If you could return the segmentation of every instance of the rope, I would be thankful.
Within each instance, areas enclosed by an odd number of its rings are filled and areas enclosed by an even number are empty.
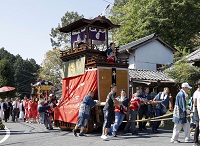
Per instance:
[[[164,118],[164,117],[167,117],[173,115],[173,113],[165,114],[166,115],[158,116],[158,117],[154,117],[154,118],[142,119],[142,120],[131,120],[127,122],[146,122],[146,121],[162,121],[162,120],[171,120],[172,118]],[[160,118],[162,118],[161,120]],[[164,119],[163,118],[164,118]]]
[[[170,114],[165,114],[165,115],[152,118],[145,119],[139,120],[131,120],[126,122],[144,122],[151,121],[149,122],[163,121],[171,120],[174,118],[163,118],[166,117],[173,115],[173,113],[168,113]],[[191,116],[189,115],[188,115],[187,118]]]
[[[166,119],[162,119],[150,120],[152,122],[159,121],[163,121],[172,120],[174,118],[164,118]]]

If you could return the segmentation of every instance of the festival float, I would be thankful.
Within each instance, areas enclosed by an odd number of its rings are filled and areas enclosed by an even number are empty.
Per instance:
[[[35,88],[37,91],[37,95],[39,95],[43,94],[45,97],[47,101],[48,99],[49,91],[52,90],[52,89],[54,86],[52,82],[44,80],[41,80],[35,83],[36,84],[31,84],[32,88],[32,93],[35,93]]]
[[[112,23],[110,20],[103,16],[99,16],[93,19],[88,19],[82,18],[66,26],[59,29],[63,33],[70,33],[71,37],[71,49],[64,51],[60,51],[60,57],[63,62],[62,96],[61,101],[58,106],[54,110],[54,125],[61,128],[61,130],[68,129],[72,129],[75,125],[78,119],[78,114],[80,105],[83,99],[88,93],[90,91],[94,91],[95,95],[94,99],[100,101],[100,105],[96,105],[94,109],[93,107],[91,118],[88,122],[87,130],[90,132],[97,128],[101,127],[103,123],[103,112],[102,110],[106,100],[107,95],[110,91],[110,85],[115,83],[118,89],[117,94],[118,97],[120,94],[120,90],[125,89],[128,95],[129,91],[128,61],[128,58],[118,58],[114,62],[110,62],[107,58],[105,50],[109,47],[109,42],[108,38],[110,30],[114,28],[119,28],[120,26]],[[80,46],[79,45],[84,43],[84,47]],[[116,48],[116,57],[118,53]]]

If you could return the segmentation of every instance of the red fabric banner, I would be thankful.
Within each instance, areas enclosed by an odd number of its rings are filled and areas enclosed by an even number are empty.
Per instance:
[[[76,123],[78,119],[78,114],[80,105],[83,99],[88,93],[89,91],[93,91],[96,92],[97,88],[97,70],[92,70],[90,71],[86,71],[84,75],[68,78],[63,79],[62,82],[63,82],[62,87],[62,99],[63,99],[59,105],[54,109],[54,119],[70,123]]]

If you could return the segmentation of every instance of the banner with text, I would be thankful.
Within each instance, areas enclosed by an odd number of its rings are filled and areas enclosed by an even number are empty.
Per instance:
[[[78,119],[78,115],[80,106],[83,99],[88,93],[89,91],[93,91],[96,92],[97,90],[97,70],[93,70],[91,71],[86,71],[84,75],[68,78],[63,79],[62,82],[62,100],[59,104],[54,110],[54,120],[58,120],[71,123],[76,123]]]

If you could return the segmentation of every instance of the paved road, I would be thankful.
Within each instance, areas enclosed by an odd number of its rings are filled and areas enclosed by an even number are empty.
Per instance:
[[[148,131],[149,133],[140,133],[139,136],[133,136],[130,134],[125,135],[127,136],[120,135],[108,141],[103,141],[100,137],[101,133],[100,132],[96,132],[91,134],[88,134],[84,137],[74,137],[74,136],[71,131],[60,131],[59,128],[54,128],[54,130],[50,131],[45,129],[44,125],[38,124],[31,124],[22,122],[18,123],[6,122],[8,123],[4,123],[6,126],[10,131],[10,136],[4,142],[0,143],[0,145],[3,146],[58,146],[92,146],[90,145],[97,146],[152,146],[150,145],[158,146],[171,146],[175,145],[186,146],[191,146],[194,144],[190,143],[186,143],[172,144],[171,145],[170,140],[172,133],[172,131],[163,130],[162,129],[160,134],[149,134],[150,130]],[[6,131],[4,130],[0,130],[0,142],[1,142],[4,137],[5,140]],[[180,141],[184,141],[183,136],[184,138],[184,134],[185,133],[181,132],[180,137]]]

